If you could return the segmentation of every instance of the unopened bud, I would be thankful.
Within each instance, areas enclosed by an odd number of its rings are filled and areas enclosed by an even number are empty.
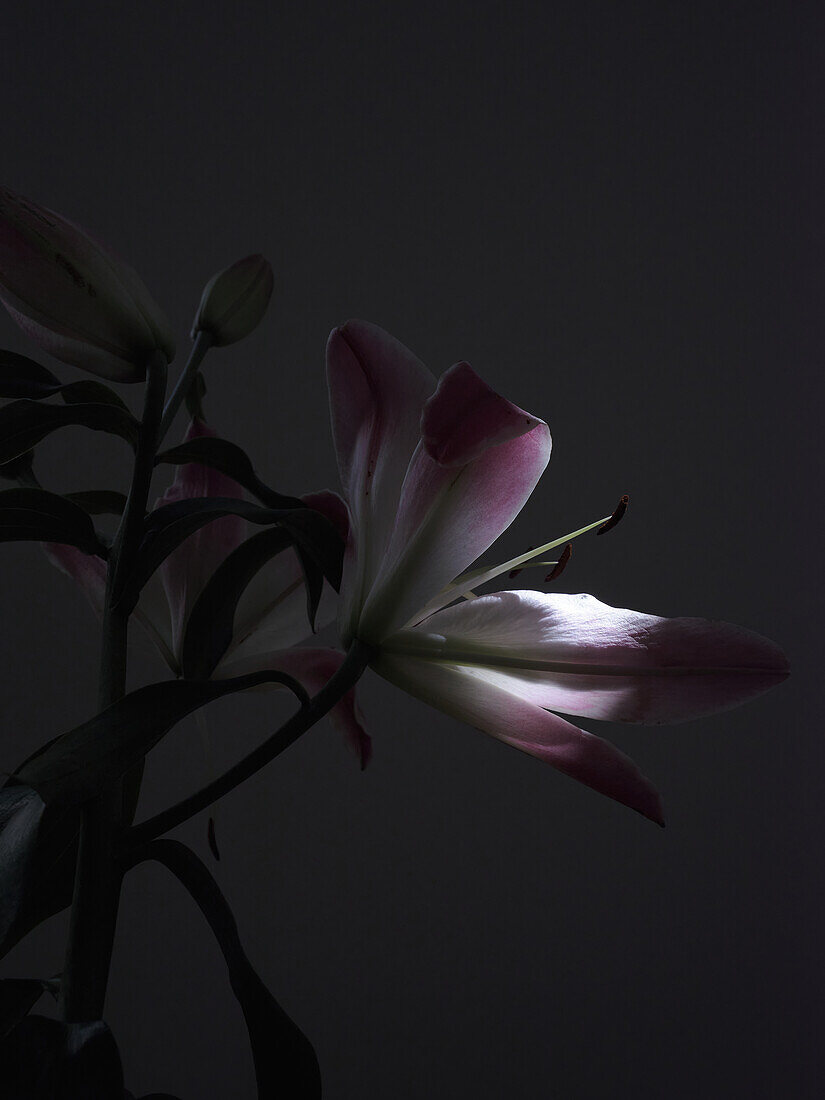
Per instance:
[[[264,315],[273,290],[273,273],[270,265],[262,255],[253,255],[237,262],[213,277],[204,289],[192,329],[193,340],[199,332],[207,332],[216,346],[224,346],[237,342],[252,332]]]
[[[168,323],[135,271],[107,248],[71,222],[17,194],[0,187],[0,298],[15,321],[36,341],[58,359],[115,382],[138,382],[144,378],[148,361],[159,349],[170,361],[174,355],[174,341]]]

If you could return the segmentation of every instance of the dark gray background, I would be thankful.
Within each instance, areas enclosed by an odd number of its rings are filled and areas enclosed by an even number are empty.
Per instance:
[[[546,477],[502,548],[513,553],[600,516],[627,490],[633,510],[613,536],[578,544],[563,587],[650,612],[722,617],[762,631],[787,648],[795,674],[781,689],[735,712],[674,728],[600,727],[638,761],[666,798],[665,832],[532,760],[448,719],[369,676],[361,694],[375,742],[375,761],[363,775],[325,724],[219,808],[220,878],[262,976],[316,1044],[329,1100],[438,1098],[813,1097],[821,1094],[822,977],[821,472],[822,28],[804,4],[400,4],[31,4],[6,10],[1,30],[3,182],[87,225],[134,263],[174,321],[182,346],[202,285],[213,272],[252,250],[265,252],[277,272],[272,310],[253,338],[208,360],[209,412],[222,433],[247,447],[267,481],[294,492],[337,483],[326,417],[323,344],[331,326],[355,315],[382,323],[439,372],[462,357],[511,398],[549,421],[556,445]],[[242,1024],[209,934],[174,882],[156,867],[137,870],[126,884],[108,1010],[133,1091],[171,1090],[187,1100],[250,1096],[253,1077]],[[95,695],[96,623],[80,597],[31,547],[3,546],[3,767],[90,713]],[[67,431],[42,447],[41,475],[53,488],[122,487],[126,460],[118,444]],[[157,808],[202,781],[206,770],[196,729],[185,725],[152,757],[144,809]],[[273,727],[290,707],[277,696],[218,705],[210,714],[217,760],[230,759]],[[59,970],[64,923],[58,920],[29,938],[3,965],[8,975]],[[0,317],[0,344],[32,351],[10,321]],[[139,654],[133,681],[162,675],[160,663]],[[181,832],[205,851],[203,821]]]

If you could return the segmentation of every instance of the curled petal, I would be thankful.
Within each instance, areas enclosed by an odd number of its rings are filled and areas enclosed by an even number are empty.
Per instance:
[[[299,648],[284,650],[261,651],[240,656],[236,654],[225,657],[215,670],[214,678],[222,679],[268,669],[274,669],[293,677],[312,695],[317,694],[342,664],[345,655],[338,650],[327,648]],[[373,755],[371,739],[365,729],[354,688],[330,711],[330,718],[343,735],[346,743],[355,752],[363,770]]]
[[[664,824],[661,802],[657,792],[632,761],[608,742],[579,729],[568,722],[489,681],[484,670],[382,653],[372,667],[387,680],[432,706],[550,764],[568,776],[633,809],[658,824]]]
[[[653,724],[684,721],[734,707],[780,683],[788,674],[788,662],[779,647],[759,634],[728,623],[697,618],[666,618],[609,606],[588,595],[551,594],[532,591],[499,592],[437,612],[418,627],[396,634],[388,646],[406,653],[425,652],[430,658],[449,662],[468,661],[482,668],[489,680],[537,705],[566,713],[607,720]]]
[[[535,428],[541,421],[514,405],[489,387],[465,361],[452,366],[440,379],[436,391],[425,405],[421,420],[421,439],[427,454],[440,465],[452,467],[462,466],[479,457],[491,446],[519,437]]]

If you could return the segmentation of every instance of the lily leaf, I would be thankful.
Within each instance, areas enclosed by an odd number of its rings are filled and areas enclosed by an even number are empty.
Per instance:
[[[269,508],[304,508],[304,504],[299,498],[282,494],[270,488],[259,479],[246,452],[236,444],[218,437],[202,436],[187,441],[158,455],[154,462],[178,465],[195,462],[215,469],[231,478]]]
[[[204,587],[190,613],[183,642],[181,661],[183,676],[188,679],[206,679],[210,677],[232,640],[234,617],[239,599],[254,576],[267,562],[293,544],[293,537],[283,527],[274,527],[255,534],[238,547],[220,564]]]
[[[128,410],[109,403],[82,403],[63,406],[43,404],[35,400],[23,399],[14,401],[0,409],[0,463],[8,462],[29,450],[52,432],[64,426],[77,425],[117,435],[126,440],[132,447],[136,446],[140,428],[137,420]]]
[[[24,764],[15,775],[17,781],[33,789],[50,808],[66,808],[78,805],[96,796],[137,764],[180,721],[190,713],[219,697],[270,682],[283,683],[305,706],[309,700],[303,687],[284,673],[268,670],[220,681],[170,681],[146,686],[127,695],[86,722],[58,738]]]
[[[87,553],[105,555],[105,549],[100,542],[88,513],[78,503],[59,495],[35,487],[21,487],[0,491],[0,541],[43,541],[63,543],[77,547]]]
[[[18,979],[12,978],[0,980],[0,1039],[4,1038],[12,1028],[22,1020],[32,1009],[43,993],[46,987],[44,981],[37,979]]]
[[[116,1044],[108,1028],[102,1021],[69,1024],[39,1016],[28,1016],[17,1024],[0,1044],[0,1078],[3,1082],[4,1096],[29,1100],[121,1100],[124,1094],[122,1068]]]
[[[77,404],[86,403],[110,405],[125,411],[129,412],[128,407],[116,392],[100,381],[87,379],[61,385],[59,392],[62,399],[66,404]]]
[[[111,514],[122,514],[126,504],[126,494],[111,490],[89,490],[65,494],[65,499],[69,500],[83,509],[88,515]]]
[[[39,795],[28,786],[17,785],[0,788],[0,942],[4,942],[17,921],[25,904],[45,806]]]
[[[258,1097],[262,1100],[275,1096],[288,1096],[293,1100],[318,1100],[321,1096],[321,1079],[317,1058],[310,1042],[275,999],[253,967],[244,951],[233,914],[213,877],[194,852],[180,842],[162,839],[144,848],[144,858],[158,860],[180,881],[203,913],[218,943],[225,961],[231,986],[246,1021],[255,1067]]]
[[[304,506],[294,509],[267,508],[241,499],[217,498],[195,498],[174,502],[156,509],[146,520],[144,538],[131,574],[124,580],[122,590],[115,592],[115,600],[133,607],[143,586],[170,553],[187,538],[206,524],[224,516],[236,515],[256,524],[281,524],[293,537],[295,542],[314,560],[336,590],[340,585],[343,554],[343,543],[333,524],[322,514]]]
[[[3,349],[0,353],[0,398],[27,398],[34,399],[48,397],[60,390],[62,383],[51,371],[25,356]]]

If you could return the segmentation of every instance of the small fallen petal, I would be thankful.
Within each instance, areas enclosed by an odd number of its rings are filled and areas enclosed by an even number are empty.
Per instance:
[[[567,543],[552,571],[545,576],[545,583],[553,581],[561,575],[570,559],[572,555],[572,543]]]
[[[597,531],[597,535],[603,534],[614,528],[620,521],[626,513],[630,497],[626,494],[620,499],[619,503],[611,516]]]

